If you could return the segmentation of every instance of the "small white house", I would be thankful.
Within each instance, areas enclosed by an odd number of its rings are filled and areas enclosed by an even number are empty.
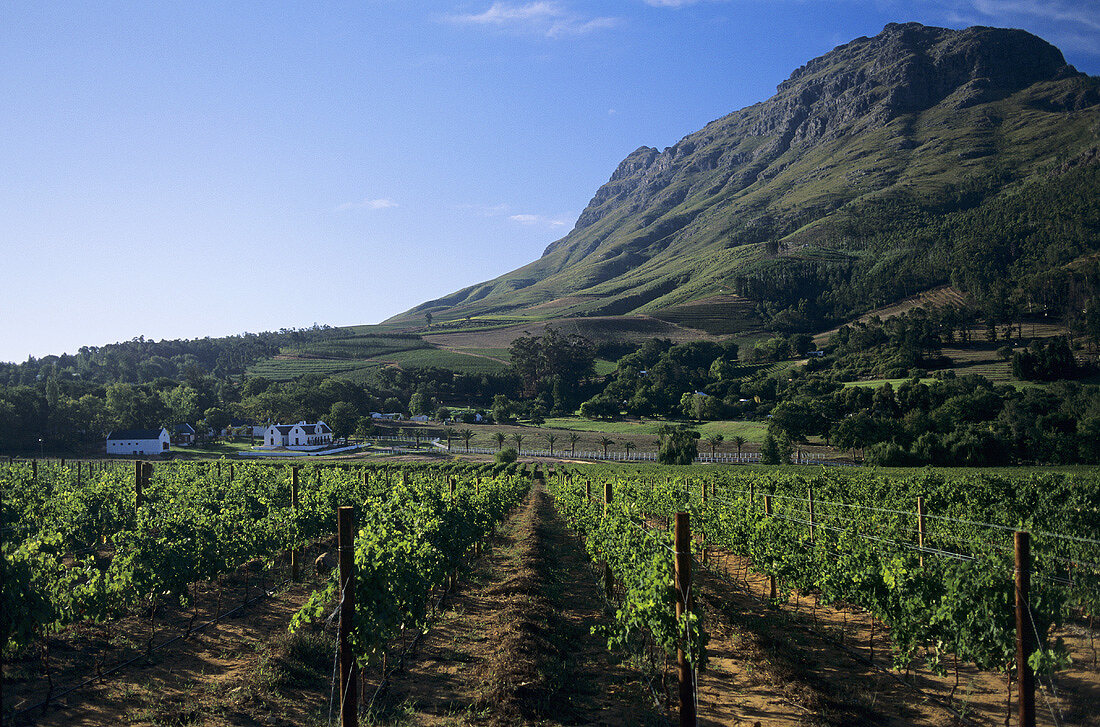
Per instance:
[[[332,430],[322,421],[312,424],[303,421],[292,425],[282,425],[278,424],[268,427],[264,433],[264,448],[285,447],[289,449],[299,449],[304,450],[329,446],[332,442]]]
[[[108,455],[153,455],[165,453],[170,451],[170,436],[168,430],[162,427],[158,430],[154,429],[146,430],[124,430],[114,431],[109,434],[106,441],[106,451]]]

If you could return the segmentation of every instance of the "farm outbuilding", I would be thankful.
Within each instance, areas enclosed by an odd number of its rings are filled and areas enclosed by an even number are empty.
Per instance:
[[[168,430],[163,427],[159,429],[135,429],[114,431],[109,434],[106,441],[106,454],[129,455],[153,455],[165,453],[170,451],[170,436]]]

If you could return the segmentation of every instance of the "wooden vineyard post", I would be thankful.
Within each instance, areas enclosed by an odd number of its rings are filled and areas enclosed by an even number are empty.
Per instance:
[[[590,502],[592,498],[591,487],[591,481],[586,479],[585,484],[585,494],[586,502]]]
[[[482,540],[480,537],[475,540],[474,547],[474,555],[479,557],[482,552]],[[477,477],[474,481],[475,487],[475,491],[474,495],[476,500],[480,498],[480,488],[481,478]]]
[[[605,560],[603,564],[603,576],[605,592],[609,597],[612,595],[614,583],[613,576],[609,563]],[[608,481],[604,483],[604,515],[606,515],[613,498],[612,482]]]
[[[143,502],[143,463],[140,461],[135,461],[135,473],[134,477],[135,485],[135,507],[139,509]]]
[[[451,499],[453,500],[455,496],[456,488],[455,480],[453,476],[449,476],[448,478],[449,494]]]
[[[814,493],[813,486],[811,483],[808,487],[808,507],[810,543],[813,545],[815,541],[815,523],[814,500]]]
[[[752,482],[750,482],[749,487],[749,508],[753,507],[755,502],[755,484]]]
[[[292,477],[290,493],[290,503],[293,517],[297,515],[299,505],[298,498],[298,472],[296,467],[292,469]],[[300,577],[299,549],[295,546],[290,553],[291,577],[292,581],[297,582]]]
[[[704,532],[700,532],[701,550],[701,562],[703,566],[707,565],[707,558],[706,537]],[[704,510],[706,509],[708,502],[708,493],[707,488],[708,482],[704,480],[701,486],[701,503]]]
[[[339,577],[341,599],[340,604],[339,638],[340,700],[341,727],[357,727],[357,671],[349,637],[353,625],[355,612],[355,583],[353,538],[354,528],[354,512],[352,507],[338,507],[338,531]]]
[[[678,622],[691,607],[691,584],[690,519],[688,513],[680,512],[675,515],[675,573],[676,595],[676,615]],[[684,630],[677,651],[677,657],[679,677],[679,727],[696,727],[695,693],[692,666],[687,656],[689,634]]]
[[[1015,536],[1015,605],[1018,701],[1018,727],[1036,727],[1034,676],[1027,658],[1035,651],[1036,645],[1035,636],[1029,610],[1030,560],[1030,538],[1028,532],[1016,531]]]
[[[923,497],[917,496],[917,514],[918,536],[918,545],[920,549],[919,563],[922,568],[924,567],[925,528],[925,514]]]
[[[770,594],[769,598],[772,600],[776,599],[776,592],[777,592],[775,576],[773,575],[769,575],[769,584]],[[772,509],[771,496],[768,494],[764,494],[764,507],[765,515],[769,517],[772,515]]]
[[[32,479],[37,483],[38,475],[38,463],[36,458],[31,461],[32,467]]]

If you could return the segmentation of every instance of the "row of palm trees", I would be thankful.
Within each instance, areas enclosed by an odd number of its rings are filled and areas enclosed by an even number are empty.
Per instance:
[[[507,435],[497,430],[492,436],[500,452],[508,438],[513,441],[517,451],[521,451],[526,435],[518,432]],[[455,434],[463,441],[467,454],[470,449],[470,440],[476,435],[472,429],[464,429],[454,432],[447,428],[446,432],[448,449]],[[554,455],[555,444],[559,441],[559,435],[553,432],[546,432],[541,435],[548,445],[550,456]],[[707,437],[705,441],[710,445],[712,458],[715,454],[717,449],[725,439],[723,435],[718,434]],[[575,432],[571,432],[568,436],[570,456],[574,456],[577,443],[581,440],[581,436]],[[617,443],[605,435],[598,440],[598,444],[602,447],[604,456],[608,456],[608,449]],[[745,438],[739,435],[734,437],[730,440],[737,448],[737,453],[740,458],[743,446],[746,442]],[[637,443],[626,439],[621,445],[629,457],[631,450],[637,449]]]

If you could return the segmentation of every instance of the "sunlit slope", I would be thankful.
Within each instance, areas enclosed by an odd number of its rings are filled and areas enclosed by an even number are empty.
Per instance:
[[[729,308],[735,294],[757,304],[781,294],[784,279],[815,278],[819,298],[830,285],[840,290],[829,302],[837,316],[890,303],[934,286],[953,283],[965,290],[990,284],[975,267],[975,249],[994,256],[992,273],[1002,277],[1018,263],[1030,274],[1099,248],[1096,172],[1100,134],[1100,79],[1078,74],[1052,45],[1023,31],[977,27],[959,31],[893,23],[876,37],[855,39],[796,70],[771,99],[724,116],[663,151],[643,147],[629,155],[597,192],[568,236],[550,245],[541,258],[508,274],[420,305],[390,321],[413,324],[430,311],[436,320],[505,314],[536,318],[653,313],[695,301],[697,309],[711,299]],[[1051,255],[1039,239],[1056,235],[1061,247]],[[747,327],[753,327],[749,306],[742,308]],[[1014,240],[997,239],[1001,229],[1009,230]],[[707,320],[706,311],[693,309],[692,316]]]

